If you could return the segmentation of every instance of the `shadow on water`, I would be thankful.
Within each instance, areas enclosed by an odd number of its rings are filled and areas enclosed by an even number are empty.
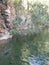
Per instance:
[[[6,43],[2,44],[0,44],[0,65],[10,65],[11,55],[12,45],[10,40],[9,42],[7,41]]]

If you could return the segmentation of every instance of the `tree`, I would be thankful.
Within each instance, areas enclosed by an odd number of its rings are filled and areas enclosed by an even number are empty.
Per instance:
[[[49,16],[49,15],[47,11],[48,10],[48,6],[46,5],[44,5],[40,3],[35,3],[32,5],[33,4],[28,4],[28,5],[30,9],[31,10],[27,11],[28,12],[26,13],[21,17],[21,15],[19,13],[17,14],[18,16],[17,20],[15,21],[16,23],[16,27],[17,31],[19,27],[19,31],[24,34],[29,34],[27,33],[31,34],[38,33],[38,32],[43,30],[44,29],[48,27],[47,22],[48,24]],[[25,20],[21,19],[24,17]],[[17,10],[20,11],[20,9]],[[26,11],[24,9],[25,13]],[[21,5],[20,4],[20,6],[21,6]],[[20,15],[20,16],[19,17],[19,15]],[[20,19],[20,20],[19,21],[19,19]],[[20,23],[19,24],[19,22],[20,22]]]

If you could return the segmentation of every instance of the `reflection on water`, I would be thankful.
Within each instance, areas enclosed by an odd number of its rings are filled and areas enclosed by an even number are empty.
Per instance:
[[[17,33],[16,35],[14,36],[13,40],[11,42],[9,42],[9,46],[7,45],[5,46],[5,50],[9,49],[9,52],[7,51],[5,51],[3,55],[0,56],[0,65],[3,65],[4,64],[4,65],[49,65],[49,33],[47,31],[46,32],[45,31],[41,32],[36,35],[35,33],[34,35],[26,35],[25,37],[24,35],[21,35]],[[12,44],[10,45],[10,44]],[[9,49],[9,48],[11,48]],[[3,47],[3,46],[2,46]],[[11,49],[11,50],[10,49]],[[9,53],[10,52],[10,53]],[[1,54],[1,53],[0,54]]]
[[[49,61],[44,57],[39,57],[41,58],[34,56],[32,56],[28,58],[28,61],[30,65],[49,65]]]
[[[35,35],[31,35],[29,36],[28,34],[27,36],[20,35],[18,34],[16,35],[17,38],[15,39],[16,40],[15,43],[14,43],[15,45],[13,45],[14,46],[14,50],[13,50],[15,54],[13,55],[15,58],[14,59],[15,59],[15,65],[17,64],[17,65],[49,65],[49,34],[48,34],[48,31],[46,32],[44,31],[38,34],[37,35],[35,34]],[[15,50],[15,51],[14,50]],[[15,56],[14,55],[15,55]],[[14,64],[13,64],[14,65]]]
[[[5,43],[4,41],[4,44],[0,44],[0,65],[10,65],[11,61],[11,57],[12,53],[11,55],[12,46],[11,41],[5,40],[3,40],[8,42]]]

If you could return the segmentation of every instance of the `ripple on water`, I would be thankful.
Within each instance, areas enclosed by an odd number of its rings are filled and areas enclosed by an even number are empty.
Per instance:
[[[30,65],[44,65],[42,64],[46,65],[49,65],[49,60],[47,60],[44,58],[40,60],[40,58],[35,56],[30,56],[32,57],[28,57],[28,61]]]

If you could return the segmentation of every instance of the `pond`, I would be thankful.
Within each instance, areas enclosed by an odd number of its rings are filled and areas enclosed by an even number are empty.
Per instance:
[[[28,35],[24,36],[26,35],[21,35],[17,33],[17,35],[15,37],[15,42],[13,39],[13,48],[12,52],[13,56],[13,63],[11,64],[16,65],[49,65],[49,34],[48,30],[45,30],[37,34],[32,35]]]
[[[18,33],[13,37],[12,41],[8,42],[11,44],[5,47],[10,48],[12,49],[10,51],[5,53],[2,55],[1,55],[0,59],[1,57],[0,61],[2,58],[2,62],[1,60],[0,65],[4,65],[2,64],[7,65],[49,65],[49,32],[46,30],[43,31],[37,34],[32,35],[28,35],[24,36],[26,35],[21,35]],[[10,53],[9,54],[9,52],[10,52]]]

